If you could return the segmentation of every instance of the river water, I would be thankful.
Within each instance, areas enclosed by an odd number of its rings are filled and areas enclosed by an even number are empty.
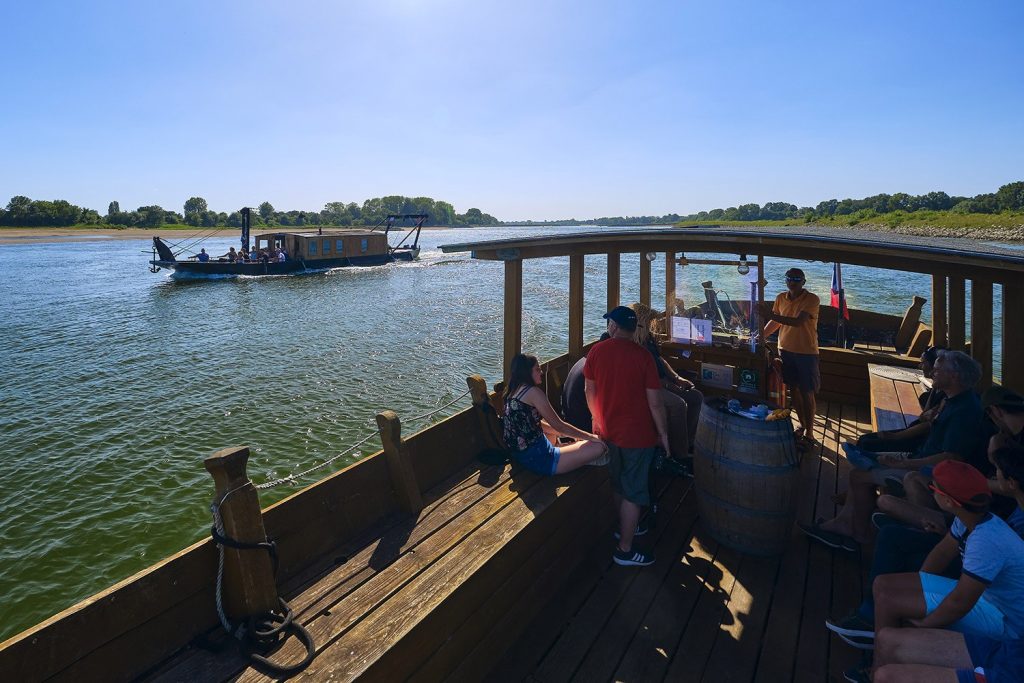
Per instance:
[[[245,443],[253,449],[248,472],[257,483],[321,464],[370,432],[375,412],[390,408],[407,417],[430,412],[464,393],[466,375],[479,372],[492,383],[500,378],[503,265],[440,253],[441,244],[575,231],[580,227],[424,230],[419,262],[267,279],[180,280],[147,272],[148,240],[113,240],[0,246],[0,297],[6,310],[0,336],[5,365],[0,391],[0,460],[5,467],[0,509],[0,598],[4,604],[0,641],[207,535],[212,484],[201,460],[221,447]],[[548,259],[524,264],[523,348],[544,358],[566,351],[568,259]],[[847,266],[843,271],[850,306],[902,315],[913,294],[930,295],[930,277]],[[736,269],[690,266],[680,271],[678,294],[691,303],[703,298],[699,283],[709,278],[735,298],[745,289]],[[604,258],[587,257],[585,331],[588,340],[604,330]],[[832,265],[778,259],[766,265],[769,294],[782,290],[784,270],[798,264],[808,273],[808,287],[827,303]],[[638,256],[622,259],[622,301],[639,299]],[[316,475],[334,471],[381,446],[373,440]],[[660,302],[665,260],[659,257],[652,266],[653,302]],[[296,490],[299,486],[284,486],[260,492],[264,506]],[[238,242],[234,237],[207,241],[207,252],[220,253]],[[466,397],[431,419],[439,419],[470,404]]]

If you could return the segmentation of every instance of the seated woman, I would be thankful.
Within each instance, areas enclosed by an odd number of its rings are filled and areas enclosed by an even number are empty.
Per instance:
[[[510,378],[504,396],[505,413],[503,423],[504,440],[514,459],[527,469],[541,475],[557,474],[571,471],[587,464],[604,464],[594,461],[606,455],[608,449],[598,436],[565,423],[558,415],[541,388],[542,372],[537,357],[520,353],[513,357],[510,366]],[[559,434],[579,439],[574,443],[555,448],[546,437],[542,427],[544,423]]]

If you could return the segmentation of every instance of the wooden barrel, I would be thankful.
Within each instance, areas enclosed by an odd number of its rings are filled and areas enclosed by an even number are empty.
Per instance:
[[[753,420],[733,414],[714,402],[703,406],[694,444],[694,468],[700,518],[703,528],[720,543],[750,555],[769,556],[781,554],[790,540],[795,516],[800,457],[796,448],[790,419],[771,422]]]

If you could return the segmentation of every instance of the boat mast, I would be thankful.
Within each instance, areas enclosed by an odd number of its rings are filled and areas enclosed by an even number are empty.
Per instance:
[[[250,229],[251,209],[248,207],[243,207],[240,212],[242,217],[241,238],[241,246],[243,251],[248,252],[250,244]]]

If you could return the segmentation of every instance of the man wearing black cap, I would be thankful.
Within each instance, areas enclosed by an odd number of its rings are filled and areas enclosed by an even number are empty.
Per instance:
[[[782,363],[783,380],[790,389],[794,408],[801,425],[799,433],[798,447],[808,447],[815,442],[812,435],[816,406],[816,394],[820,389],[819,352],[817,330],[820,302],[817,296],[804,288],[805,278],[804,272],[798,268],[790,268],[785,275],[787,291],[779,294],[771,308],[763,303],[761,313],[767,322],[763,331],[764,339],[779,331],[778,347]]]
[[[619,512],[619,544],[613,556],[614,561],[621,565],[645,566],[654,562],[653,554],[633,550],[634,535],[642,535],[646,530],[638,525],[643,507],[650,506],[649,471],[659,445],[668,454],[669,448],[665,416],[661,398],[661,385],[653,358],[647,350],[633,342],[632,337],[637,325],[636,313],[630,308],[619,306],[604,314],[610,338],[592,348],[583,369],[587,403],[593,418],[594,431],[605,440],[609,448],[609,472]]]
[[[985,391],[982,397],[981,404],[987,415],[1001,432],[1018,444],[1024,445],[1024,397],[1017,393],[1003,386],[994,385]]]

